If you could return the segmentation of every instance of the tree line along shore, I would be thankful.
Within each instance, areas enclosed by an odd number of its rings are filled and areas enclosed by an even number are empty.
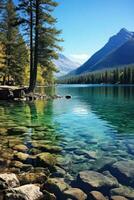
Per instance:
[[[53,17],[53,13],[54,9],[58,6],[58,3],[53,0],[45,0],[41,1],[35,0],[19,0],[17,4],[14,4],[13,0],[0,0],[0,85],[15,85],[19,86],[28,85],[27,93],[29,92],[33,92],[36,84],[44,85],[48,85],[53,84],[54,80],[53,72],[58,71],[53,63],[53,59],[58,59],[58,53],[62,48],[58,45],[62,40],[59,36],[62,30],[57,30],[56,26],[57,20]]]
[[[132,64],[130,65],[122,66],[117,68],[111,69],[95,72],[85,73],[81,75],[75,75],[77,76],[70,75],[60,78],[57,82],[57,83],[62,84],[134,84],[134,65]]]

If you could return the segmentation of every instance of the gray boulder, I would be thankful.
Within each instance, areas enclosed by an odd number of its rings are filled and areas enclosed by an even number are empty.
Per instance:
[[[82,188],[85,191],[90,192],[92,190],[102,191],[102,192],[106,193],[112,188],[118,187],[119,185],[117,179],[115,177],[111,176],[104,175],[100,173],[93,171],[83,171],[79,173],[77,177],[77,183],[81,189]]]
[[[130,200],[134,200],[134,189],[130,187],[122,186],[118,187],[120,188],[115,188],[111,190],[111,197],[113,195],[117,195],[122,196],[129,199]]]
[[[2,180],[4,185],[5,183],[9,186],[7,187],[12,187],[12,188],[16,187],[20,185],[19,181],[16,175],[12,173],[8,174],[9,173],[2,173],[4,174],[0,174],[0,179],[2,183]]]
[[[36,185],[32,184],[28,184],[30,185],[26,185],[19,187],[15,188],[11,190],[7,190],[6,192],[5,199],[7,200],[11,199],[9,200],[38,200],[42,198],[43,198],[43,194],[40,190],[40,187]]]
[[[80,200],[86,200],[87,199],[87,195],[81,190],[77,188],[70,188],[64,192],[65,199]]]
[[[111,173],[118,178],[119,182],[121,182],[123,184],[127,185],[134,186],[134,160],[129,160],[125,161],[119,161],[113,164],[112,166]]]

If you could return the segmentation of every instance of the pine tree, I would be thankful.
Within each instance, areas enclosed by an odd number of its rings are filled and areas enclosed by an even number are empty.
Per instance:
[[[30,38],[29,42],[30,50],[30,74],[29,91],[33,91],[36,85],[38,66],[40,65],[42,68],[42,75],[45,76],[47,71],[49,76],[53,74],[51,72],[56,70],[54,65],[53,64],[52,59],[54,58],[58,58],[58,54],[56,52],[58,48],[59,51],[60,47],[56,43],[60,41],[57,37],[60,33],[60,31],[57,31],[55,27],[54,26],[57,20],[53,18],[51,13],[53,12],[54,8],[58,5],[55,1],[51,0],[29,0],[31,1],[25,0],[20,0],[20,5],[19,3],[18,9],[19,11],[24,12],[26,17],[22,17],[21,16],[20,23],[24,25],[24,27],[28,27],[29,29],[30,35],[29,33]]]
[[[4,85],[6,81],[9,84],[11,81],[17,84],[18,83],[19,76],[20,74],[20,80],[19,82],[21,82],[21,74],[24,70],[24,65],[21,60],[22,56],[19,52],[23,51],[27,52],[26,45],[25,47],[24,41],[19,32],[19,30],[17,26],[15,26],[17,19],[17,15],[15,9],[15,7],[12,0],[7,0],[2,6],[2,12],[0,20],[0,39],[1,43],[3,46],[5,58],[4,57],[5,62],[4,64],[5,68],[4,69],[3,83]],[[27,57],[27,54],[24,59],[25,61]]]

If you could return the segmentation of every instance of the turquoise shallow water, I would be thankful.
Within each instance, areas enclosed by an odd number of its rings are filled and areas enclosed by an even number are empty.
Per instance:
[[[134,86],[112,86],[98,85],[94,86],[90,85],[62,85],[55,88],[38,88],[41,92],[45,92],[51,94],[55,93],[64,96],[69,94],[73,98],[68,100],[64,98],[48,101],[39,101],[26,103],[26,102],[14,103],[4,102],[0,102],[0,128],[8,128],[14,126],[28,126],[28,133],[22,136],[22,135],[17,136],[17,137],[21,138],[22,142],[30,148],[33,141],[45,143],[47,140],[51,144],[59,145],[63,148],[62,155],[64,159],[64,163],[63,166],[70,174],[75,175],[81,170],[92,169],[96,170],[100,168],[106,160],[110,162],[112,159],[121,160],[134,160],[134,121]],[[1,142],[1,146],[6,152],[7,141],[12,139],[15,140],[16,136],[7,136],[0,136]],[[36,125],[41,127],[48,126],[50,134],[44,135],[42,130],[35,132],[32,127]],[[131,149],[128,148],[128,144],[132,144]]]

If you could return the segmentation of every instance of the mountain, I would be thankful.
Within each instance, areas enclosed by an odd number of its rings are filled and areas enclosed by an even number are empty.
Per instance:
[[[125,65],[128,65],[134,63],[134,40],[133,38],[129,40],[124,44],[116,50],[107,56],[101,61],[95,65],[94,66],[94,67],[89,70],[93,71],[96,70],[100,70],[104,69],[113,68]]]
[[[62,54],[59,54],[59,58],[58,60],[54,60],[54,64],[55,64],[59,72],[54,75],[58,76],[62,76],[68,73],[73,70],[75,70],[78,66],[79,68],[80,64],[75,62],[74,62]]]
[[[121,64],[127,64],[133,61],[134,60],[130,59],[129,53],[131,53],[132,52],[127,52],[127,48],[130,49],[132,48],[134,52],[133,41],[132,37],[133,39],[134,34],[133,32],[129,32],[127,29],[123,28],[115,35],[111,37],[104,47],[102,48],[98,51],[86,62],[81,66],[75,70],[74,70],[69,74],[72,75],[77,75],[102,69],[107,68],[111,68],[117,66]],[[124,56],[125,58],[120,57],[120,59],[119,56]],[[132,41],[132,47],[130,44]],[[123,44],[124,45],[123,48],[121,48]],[[123,51],[121,52],[119,54],[119,51]],[[125,47],[126,49],[126,50],[124,49]],[[117,61],[121,60],[120,61],[120,62]],[[111,60],[114,59],[116,60]],[[118,56],[118,60],[117,58]],[[128,42],[129,41],[131,42]]]

